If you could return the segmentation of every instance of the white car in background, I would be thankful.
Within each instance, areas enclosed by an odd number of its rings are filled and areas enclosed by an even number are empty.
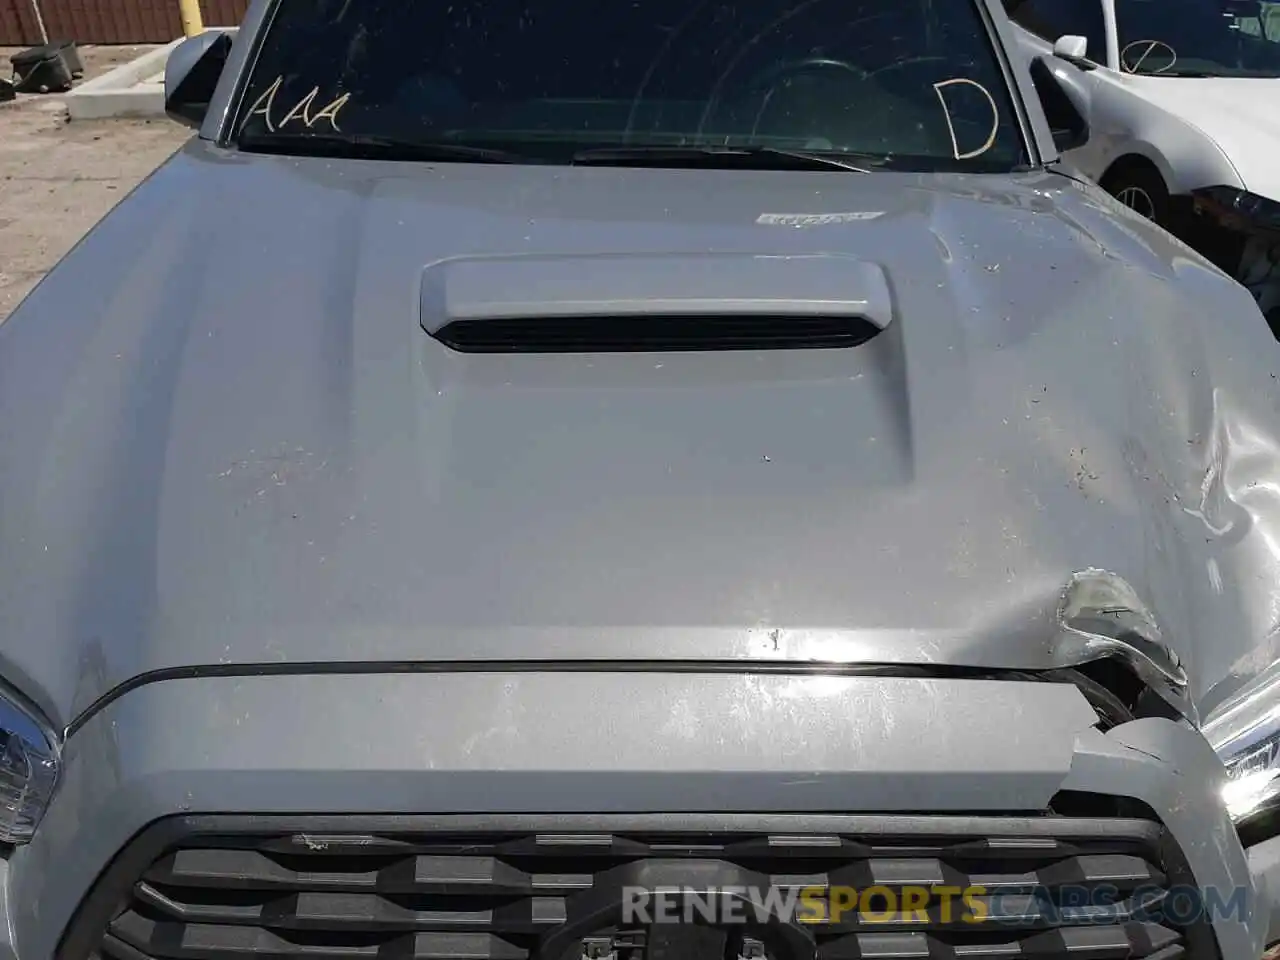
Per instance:
[[[1056,55],[1054,73],[1091,125],[1088,143],[1066,155],[1078,169],[1123,202],[1186,240],[1249,288],[1280,336],[1280,4],[1250,0],[1003,0],[1027,56]]]

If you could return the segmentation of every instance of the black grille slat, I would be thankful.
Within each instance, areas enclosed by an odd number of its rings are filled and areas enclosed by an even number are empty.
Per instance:
[[[418,892],[452,893],[480,889],[496,893],[515,894],[580,889],[591,885],[591,874],[529,874],[493,857],[433,856],[421,855],[397,860],[372,869],[361,859],[352,870],[296,870],[261,852],[213,849],[183,850],[161,861],[148,870],[144,879],[159,885],[238,889],[358,891],[372,889],[387,893]]]
[[[1091,884],[1107,883],[1121,891],[1128,892],[1143,886],[1162,886],[1166,880],[1163,872],[1142,858],[1124,855],[1084,856],[1056,861],[1037,871],[1027,871],[1020,874],[991,874],[969,873],[966,878],[970,883],[992,889],[1008,890],[1040,888],[1055,889],[1068,884],[1087,886]]]
[[[1170,882],[1163,829],[1149,821],[1112,818],[881,818],[875,830],[787,832],[684,829],[411,831],[366,827],[365,832],[295,831],[181,834],[136,863],[127,895],[95,942],[96,960],[346,960],[562,960],[537,953],[542,939],[559,931],[612,945],[619,960],[640,960],[647,931],[606,925],[577,933],[581,917],[598,918],[599,906],[631,883],[711,883],[795,891],[812,887],[880,888],[894,894],[913,887],[987,888],[984,896],[901,906],[921,912],[893,917],[863,916],[848,906],[839,918],[806,926],[824,960],[1187,960],[1187,931],[1148,912]],[[1100,917],[1097,908],[1073,906],[1066,894],[1105,889],[1120,892],[1109,914]],[[964,918],[973,903],[1004,914],[998,923],[975,924]]]
[[[109,934],[103,940],[101,947],[101,953],[99,957],[90,958],[92,960],[150,960],[145,953]]]
[[[449,322],[433,334],[435,338],[455,351],[466,353],[552,353],[669,352],[723,350],[837,349],[855,347],[873,338],[881,330],[871,322],[856,316],[651,315],[647,316],[555,317],[461,320]]]
[[[135,914],[125,914],[113,924],[117,934],[112,939],[149,957],[170,960],[207,960],[211,957],[248,957],[285,960],[321,955],[326,960],[364,960],[368,958],[392,958],[396,960],[456,960],[487,957],[497,960],[523,960],[529,956],[529,950],[495,935],[479,933],[419,933],[397,936],[392,939],[366,939],[338,944],[319,945],[286,937],[265,928],[191,925],[179,929],[149,921]]]
[[[144,878],[153,883],[168,886],[189,886],[238,889],[306,889],[331,888],[355,890],[376,887],[381,872],[362,863],[357,869],[332,873],[318,870],[302,873],[291,869],[256,851],[216,850],[182,850],[171,855],[150,868]]]
[[[1078,926],[1098,927],[1097,913],[1090,913],[1087,907],[1053,907],[1048,909],[1032,896],[1015,894],[997,899],[975,895],[970,902],[984,907],[987,916],[994,916],[994,907],[997,903],[1001,912],[1001,926],[1015,926],[1021,930],[1065,929]],[[824,925],[824,929],[834,931],[880,931],[884,930],[961,932],[974,930],[974,925],[963,918],[963,907],[955,903],[949,908],[934,903],[926,909],[927,917],[916,918],[904,913],[901,918],[879,919],[877,914],[864,919],[855,912],[848,912],[837,920]],[[1109,906],[1118,921],[1127,921],[1141,905],[1150,905],[1149,901],[1120,900]]]
[[[1074,928],[1063,931],[1047,931],[1019,939],[1000,941],[949,941],[923,933],[856,933],[828,941],[819,949],[822,960],[934,960],[941,957],[962,960],[984,960],[988,958],[1031,958],[1069,955],[1074,960],[1125,960],[1133,956],[1147,956],[1155,960],[1157,952],[1143,953],[1144,949],[1169,952],[1160,956],[1160,960],[1173,960],[1185,952],[1175,935],[1154,924],[1129,924],[1115,926]]]
[[[213,904],[184,902],[142,883],[136,893],[138,903],[146,907],[149,915],[169,921],[235,926],[257,926],[277,930],[324,930],[354,932],[471,930],[516,933],[537,933],[549,923],[564,921],[564,898],[548,897],[477,901],[471,898],[431,898],[425,902],[407,903],[374,894],[324,893],[291,894],[255,903]]]

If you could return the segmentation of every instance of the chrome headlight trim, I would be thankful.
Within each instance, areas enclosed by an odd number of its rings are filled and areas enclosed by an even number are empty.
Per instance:
[[[1223,788],[1223,799],[1232,818],[1239,824],[1255,819],[1280,805],[1280,663],[1269,669],[1219,708],[1202,728],[1203,733],[1223,761],[1227,772],[1227,780]]]
[[[59,735],[37,710],[9,688],[0,684],[0,844],[14,845],[30,842],[56,790],[60,771],[62,746]]]

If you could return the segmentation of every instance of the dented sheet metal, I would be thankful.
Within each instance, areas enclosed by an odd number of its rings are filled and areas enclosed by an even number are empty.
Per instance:
[[[1062,666],[1074,666],[1109,658],[1121,660],[1151,689],[1155,691],[1190,719],[1196,720],[1196,706],[1191,699],[1187,676],[1177,652],[1166,644],[1154,616],[1131,585],[1115,574],[1091,568],[1073,575],[1067,585],[1059,613],[1059,632],[1056,639],[1055,657]]]
[[[0,421],[0,609],[13,644],[0,670],[66,723],[136,678],[248,666],[566,661],[721,661],[1045,670],[1100,654],[1122,655],[1206,711],[1274,659],[1280,614],[1280,352],[1249,294],[1162,231],[1065,177],[1045,172],[1003,177],[878,173],[874,176],[719,171],[714,191],[687,171],[458,166],[405,175],[378,164],[339,167],[323,159],[229,161],[195,141],[94,234],[0,331],[0,409],[22,411]],[[430,264],[461,255],[640,258],[679,253],[696,281],[699,258],[711,250],[743,260],[831,253],[875,264],[887,279],[893,323],[854,350],[503,357],[456,355],[421,330],[421,289]],[[1062,622],[1061,612],[1099,584],[1086,570],[1114,572],[1136,596],[1124,624]],[[44,322],[45,316],[82,317],[72,340]],[[850,300],[866,271],[844,271]],[[876,217],[829,217],[832,211],[876,211]]]

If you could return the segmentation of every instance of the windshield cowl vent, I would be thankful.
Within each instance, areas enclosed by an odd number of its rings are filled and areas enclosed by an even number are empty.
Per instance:
[[[548,317],[532,319],[452,321],[435,334],[436,340],[461,353],[582,353],[827,349],[852,348],[866,342],[881,331],[873,324],[859,317],[748,316],[669,315],[651,316]]]
[[[832,349],[852,348],[868,342],[892,321],[891,291],[879,265],[836,255],[689,254],[677,256],[598,255],[565,257],[531,256],[451,260],[427,268],[423,278],[421,324],[426,332],[448,348],[463,353],[594,353]]]

